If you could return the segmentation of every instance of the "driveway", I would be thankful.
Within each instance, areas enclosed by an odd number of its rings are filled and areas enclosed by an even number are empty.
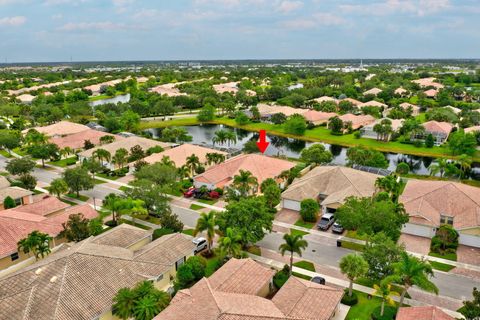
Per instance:
[[[411,235],[402,233],[399,240],[399,243],[403,243],[405,246],[407,251],[418,253],[423,255],[427,255],[430,251],[430,244],[431,240],[428,238]]]
[[[282,208],[281,210],[277,212],[275,216],[275,220],[286,223],[291,224],[295,224],[295,223],[300,217],[299,213],[296,211],[288,209]]]

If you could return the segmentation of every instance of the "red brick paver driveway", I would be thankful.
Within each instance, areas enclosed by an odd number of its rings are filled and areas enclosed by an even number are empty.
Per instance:
[[[406,234],[401,234],[399,241],[399,243],[403,243],[405,246],[407,251],[414,252],[419,254],[426,255],[429,253],[430,249],[430,244],[431,240],[428,238],[422,237]]]
[[[275,218],[275,220],[286,223],[291,224],[295,224],[295,223],[300,217],[299,213],[297,211],[286,209],[282,208],[284,209],[282,209],[276,213]]]
[[[459,262],[471,264],[476,265],[480,265],[480,248],[476,248],[462,245],[460,245],[457,250],[457,259]]]

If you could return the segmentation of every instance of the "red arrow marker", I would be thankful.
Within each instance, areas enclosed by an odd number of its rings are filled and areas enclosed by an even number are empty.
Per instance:
[[[268,147],[269,146],[269,142],[266,141],[266,131],[264,130],[260,130],[260,138],[258,142],[257,143],[258,148],[260,151],[260,152],[264,153]]]

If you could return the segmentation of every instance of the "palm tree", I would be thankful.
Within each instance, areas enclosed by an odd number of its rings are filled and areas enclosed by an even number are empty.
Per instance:
[[[293,254],[296,253],[300,256],[302,255],[302,250],[304,250],[308,245],[307,241],[303,239],[303,236],[299,234],[295,234],[289,233],[291,234],[284,234],[283,238],[285,242],[280,245],[279,249],[283,257],[286,252],[290,252],[290,267],[289,274],[291,277],[293,265]]]
[[[240,234],[233,229],[229,227],[227,228],[224,236],[219,239],[219,247],[221,251],[228,257],[240,257],[242,250],[242,243],[241,245],[242,238]]]
[[[128,150],[127,150],[124,148],[119,148],[121,149],[117,149],[113,157],[112,158],[112,162],[118,166],[118,168],[123,168],[126,162],[127,162]]]
[[[17,243],[18,251],[22,251],[26,254],[32,252],[34,255],[37,261],[39,257],[43,258],[51,252],[50,247],[50,242],[54,239],[47,234],[36,231],[32,231],[26,238],[22,239]]]
[[[239,192],[242,197],[247,197],[250,192],[251,191],[255,191],[258,186],[258,182],[257,178],[253,176],[251,172],[244,170],[240,170],[239,175],[235,175],[233,179],[233,185]]]
[[[135,200],[131,198],[122,198],[115,194],[111,193],[111,194],[107,195],[104,200],[103,207],[110,211],[112,214],[112,221],[116,224],[118,219],[125,214],[139,215],[146,214],[147,212],[144,201],[140,200]]]
[[[184,165],[177,169],[177,173],[178,175],[181,179],[186,178],[188,178],[190,173],[190,169],[185,165]]]
[[[59,151],[61,157],[69,158],[68,157],[69,155],[74,153],[72,149],[68,146],[64,148]]]
[[[58,197],[56,198],[58,198],[62,197],[60,196],[67,193],[69,189],[68,185],[67,184],[64,179],[60,178],[59,178],[52,180],[51,184],[50,182],[49,193],[54,195]]]
[[[213,145],[215,145],[215,143],[223,144],[224,143],[228,140],[228,133],[226,130],[220,129],[222,130],[218,130],[215,132],[215,136],[212,139]]]
[[[218,153],[215,152],[211,153],[207,153],[206,156],[207,164],[210,165],[213,163],[216,164],[220,163],[224,161],[225,161],[225,155]]]
[[[162,311],[160,306],[154,296],[148,295],[138,300],[134,307],[133,311],[134,319],[139,320],[150,320],[154,318],[158,314]]]
[[[382,301],[380,315],[382,316],[384,315],[384,311],[385,303],[386,302],[390,305],[394,306],[395,305],[395,301],[393,300],[391,296],[394,295],[398,295],[397,291],[392,291],[391,288],[391,284],[386,281],[381,281],[379,285],[375,284],[373,285],[374,291],[374,295],[380,296]]]
[[[380,190],[384,191],[388,193],[394,202],[398,197],[402,184],[400,178],[396,175],[391,175],[387,176],[378,178],[375,182],[375,187]]]
[[[194,154],[192,154],[192,155],[186,158],[186,166],[190,169],[191,173],[192,178],[193,177],[196,169],[197,169],[200,164],[199,157]]]
[[[433,277],[433,270],[431,266],[427,261],[421,260],[419,258],[412,256],[405,252],[402,252],[400,261],[392,264],[394,272],[392,276],[387,277],[385,281],[394,282],[403,285],[403,288],[400,299],[400,306],[403,306],[404,297],[410,287],[415,286],[425,291],[438,294],[438,289],[434,283],[430,281],[429,277]]]
[[[111,142],[115,141],[115,136],[111,135],[107,135],[100,137],[100,142],[102,145],[104,144],[113,143]]]
[[[160,162],[164,165],[169,166],[175,167],[175,163],[171,160],[169,156],[166,156],[164,155],[161,160]]]
[[[100,162],[104,161],[106,162],[110,162],[111,158],[111,153],[105,149],[99,148],[97,150],[92,153],[92,157],[97,158]]]
[[[347,276],[350,282],[349,285],[349,291],[348,295],[352,297],[353,289],[353,284],[354,280],[365,275],[367,272],[369,267],[367,262],[362,256],[355,254],[350,254],[343,257],[340,261],[340,268],[342,273]]]
[[[463,154],[459,156],[456,162],[460,167],[462,173],[461,176],[464,177],[465,177],[466,172],[471,168],[472,160],[473,159],[469,156],[465,154]]]
[[[114,304],[112,306],[112,311],[113,315],[117,316],[121,319],[129,319],[133,311],[135,304],[137,298],[135,292],[129,288],[121,288],[114,297],[113,300]]]
[[[443,177],[445,171],[448,165],[448,161],[444,158],[439,158],[435,163],[431,164],[429,168],[430,172],[431,175],[435,175],[438,173],[440,173],[440,177]]]
[[[237,141],[237,137],[234,131],[229,131],[231,130],[227,131],[226,132],[225,134],[226,142],[228,142],[228,146],[230,146],[230,143],[236,143]]]
[[[208,212],[210,213],[202,213],[198,220],[195,228],[193,232],[193,236],[195,236],[200,232],[206,231],[208,245],[208,249],[209,253],[211,252],[213,244],[213,240],[215,235],[215,228],[216,224],[215,219],[215,212],[213,211]]]
[[[39,145],[48,143],[48,137],[43,133],[41,133],[34,129],[30,129],[25,136],[25,143],[28,145]]]

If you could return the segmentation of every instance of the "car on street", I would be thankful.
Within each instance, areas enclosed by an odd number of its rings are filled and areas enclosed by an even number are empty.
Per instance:
[[[314,276],[313,278],[312,276],[311,282],[313,282],[318,284],[325,285],[326,281],[324,280],[326,279],[320,276]]]
[[[332,231],[333,233],[342,234],[344,231],[344,229],[342,225],[337,222],[335,222],[332,227]]]
[[[195,192],[195,187],[191,187],[187,189],[183,194],[185,198],[189,198],[193,196],[194,196]]]
[[[326,213],[324,214],[323,214],[318,224],[317,223],[317,228],[325,231],[329,229],[330,227],[334,222],[334,214],[332,213]]]
[[[195,246],[194,253],[194,254],[198,254],[197,253],[202,251],[208,248],[208,243],[206,239],[202,237],[199,237],[192,240],[192,241],[196,247]]]

